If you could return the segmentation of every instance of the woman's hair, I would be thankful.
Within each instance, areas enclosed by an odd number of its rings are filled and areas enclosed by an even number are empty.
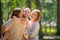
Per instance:
[[[22,17],[25,18],[27,17],[23,14]]]
[[[19,8],[14,8],[11,14],[11,18],[13,18],[13,16],[20,17],[18,15],[20,14],[22,10]]]
[[[40,10],[36,9],[32,11],[32,13],[36,12],[37,13],[37,17],[36,17],[35,21],[40,21]]]

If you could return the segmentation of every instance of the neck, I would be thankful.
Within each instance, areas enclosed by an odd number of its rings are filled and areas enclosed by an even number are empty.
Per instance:
[[[35,22],[35,20],[30,20],[33,22]]]
[[[32,22],[36,22],[38,20],[31,20]]]

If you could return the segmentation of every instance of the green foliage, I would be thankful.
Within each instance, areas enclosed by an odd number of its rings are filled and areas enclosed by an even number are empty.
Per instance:
[[[42,11],[41,13],[42,21],[50,21],[55,20],[56,22],[57,17],[56,13],[57,15],[57,10],[56,12],[57,8],[57,4],[56,0],[40,0],[41,7]],[[2,10],[4,14],[3,17],[4,20],[7,20],[8,16],[8,14],[11,10],[12,11],[13,8],[18,7],[22,8],[23,10],[26,6],[26,0],[1,0],[2,4]],[[34,3],[35,1],[36,0],[32,0],[31,3],[31,10],[36,9],[36,4]]]
[[[42,22],[47,21],[56,21],[57,17],[57,14],[56,16],[57,12],[56,9],[57,11],[57,0],[40,0],[41,8],[41,20]],[[26,8],[26,0],[1,0],[2,4],[3,17],[3,20],[4,22],[7,21],[8,18],[11,13],[11,10],[12,12],[13,8],[18,7],[23,9]],[[57,28],[51,28],[51,32],[49,27],[46,28],[47,34],[51,35],[49,34],[55,34],[57,30],[55,29]],[[31,3],[31,10],[32,10],[36,9],[36,5],[35,2],[34,4],[35,0],[32,0]],[[42,27],[42,31],[45,35],[45,27]]]
[[[52,28],[48,27],[44,28],[46,27],[42,27],[42,31],[44,35],[55,35],[57,33],[57,29],[54,27],[50,27]]]
[[[57,2],[56,1],[58,0],[41,0],[41,4],[42,8],[41,6],[42,12],[41,17],[42,15],[42,21],[53,21],[51,20],[56,21],[57,17]]]
[[[24,0],[1,0],[2,4],[2,8],[3,14],[3,21],[7,21],[7,20],[9,16],[10,13],[11,15],[11,10],[12,12],[13,8],[18,7],[24,9],[26,5],[25,4],[26,1]]]

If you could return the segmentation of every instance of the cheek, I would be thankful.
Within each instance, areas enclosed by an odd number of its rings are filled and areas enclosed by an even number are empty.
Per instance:
[[[23,14],[19,14],[20,18],[22,15]]]
[[[36,17],[38,16],[34,16],[34,19],[38,18]]]
[[[34,19],[36,19],[36,16],[34,16]]]
[[[17,15],[20,16],[20,14]]]
[[[32,14],[31,16],[31,20],[33,18]]]
[[[35,17],[36,16],[32,15],[32,19],[35,19]]]
[[[21,18],[22,16],[24,14],[21,14]]]

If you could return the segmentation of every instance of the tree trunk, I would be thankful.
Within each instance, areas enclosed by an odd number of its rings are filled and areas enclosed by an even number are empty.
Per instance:
[[[40,0],[36,0],[35,2],[36,6],[37,9],[41,10]]]
[[[41,21],[41,15],[40,17],[40,23],[39,21],[40,27],[39,34],[39,38],[43,38],[42,30]],[[40,10],[41,12],[41,9],[40,0],[35,0],[36,8]]]
[[[60,0],[57,0],[57,35],[60,35]]]
[[[26,0],[26,6],[30,8],[31,8],[31,0]]]
[[[1,29],[3,22],[3,13],[1,9],[1,4],[2,4],[0,0],[0,38],[1,36]]]

